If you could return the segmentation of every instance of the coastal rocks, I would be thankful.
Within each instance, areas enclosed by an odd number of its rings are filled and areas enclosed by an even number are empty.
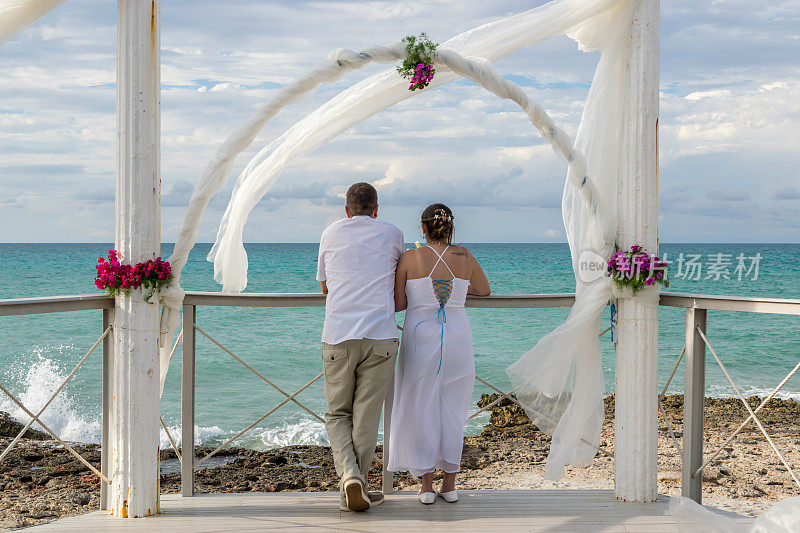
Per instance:
[[[19,432],[23,429],[25,425],[13,419],[8,413],[0,411],[0,437],[7,437],[12,439],[16,437]],[[29,428],[23,436],[23,439],[36,440],[49,440],[50,436],[45,432]]]
[[[234,459],[226,464],[196,472],[196,491],[201,493],[238,492],[327,491],[338,491],[338,482],[330,449],[326,447],[306,445],[296,445],[268,451],[258,451],[240,448],[227,448],[221,453]],[[382,447],[379,446],[368,477],[369,490],[380,490],[382,463]],[[173,473],[161,475],[162,493],[175,493],[180,491],[180,473]],[[195,454],[199,458],[204,457],[212,448],[198,447]],[[406,474],[398,477],[402,483],[414,483],[413,479]]]
[[[490,421],[478,435],[465,438],[460,472],[457,478],[458,489],[609,488],[613,486],[613,457],[599,451],[590,467],[566,467],[562,481],[554,483],[542,480],[551,439],[529,421],[520,408],[506,399],[492,407]],[[24,439],[0,464],[0,531],[96,510],[99,505],[99,479],[56,442]],[[330,448],[319,446],[289,446],[267,451],[228,447],[204,463],[196,475],[196,491],[200,493],[306,491],[337,491],[338,483]],[[788,471],[780,462],[752,421],[722,451],[703,473],[703,496],[717,502],[734,502],[740,512],[752,514],[767,508],[775,501],[800,494]],[[772,400],[758,413],[790,465],[800,465],[800,405],[790,400]],[[749,414],[739,399],[707,399],[705,414],[705,454],[711,454]],[[659,418],[659,493],[675,496],[681,494],[681,459],[663,419]],[[160,454],[164,472],[161,477],[162,493],[180,493],[180,477],[176,454],[168,448]],[[614,394],[604,397],[605,418],[601,436],[601,447],[613,455],[614,435]],[[679,394],[663,398],[665,410],[677,435],[682,433],[683,398]],[[379,446],[368,477],[369,490],[378,490],[381,484],[382,450]],[[99,467],[101,449],[96,445],[77,444],[76,449],[94,465]],[[396,490],[416,490],[420,485],[418,479],[405,473],[395,475]],[[478,405],[485,406],[497,399],[498,395],[484,395]],[[213,448],[196,447],[196,460],[203,458]],[[9,443],[16,433],[0,438],[0,450]],[[761,400],[752,397],[748,402],[754,409]]]
[[[483,408],[494,403],[488,410],[490,411],[490,425],[501,428],[510,427],[528,424],[531,422],[521,407],[507,398],[505,398],[498,394],[482,394],[480,399],[477,403],[478,407]]]

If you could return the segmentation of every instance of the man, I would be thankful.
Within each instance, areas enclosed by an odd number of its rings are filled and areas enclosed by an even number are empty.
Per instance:
[[[404,249],[403,234],[397,227],[377,219],[378,210],[377,191],[369,183],[356,183],[347,190],[345,212],[347,217],[333,223],[323,231],[320,242],[317,279],[323,293],[327,294],[325,321],[322,335],[323,349],[324,388],[327,405],[325,419],[337,474],[340,478],[340,510],[364,511],[383,502],[383,493],[366,491],[367,480],[377,441],[378,424],[382,405],[392,378],[399,344],[394,307],[394,280],[397,263]]]

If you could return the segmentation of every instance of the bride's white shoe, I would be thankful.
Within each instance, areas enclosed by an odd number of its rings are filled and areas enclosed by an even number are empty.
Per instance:
[[[438,492],[438,495],[442,497],[446,502],[450,503],[454,503],[458,501],[458,495],[456,490],[452,490],[454,491],[444,492]]]
[[[418,493],[418,497],[421,503],[429,505],[434,503],[436,497],[436,493],[432,492],[421,492],[423,493]]]

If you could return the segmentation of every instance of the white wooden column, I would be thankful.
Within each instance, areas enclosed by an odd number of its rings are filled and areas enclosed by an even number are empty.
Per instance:
[[[135,263],[160,256],[160,173],[159,162],[160,112],[160,37],[159,32],[160,0],[117,0],[117,176],[116,199],[116,247],[123,262]],[[158,459],[160,402],[158,353],[159,311],[157,302],[144,302],[140,289],[128,297],[118,297],[114,315],[115,326],[110,429],[111,461],[111,511],[114,516],[124,518],[142,517],[157,514],[159,506]]]
[[[657,135],[659,100],[659,0],[638,0],[629,38],[629,54],[627,58],[627,99],[622,119],[623,131],[620,172],[618,183],[618,204],[617,237],[619,246],[624,249],[634,244],[642,245],[651,253],[658,254],[658,150]],[[658,308],[644,303],[638,298],[618,300],[618,322],[615,369],[616,382],[615,423],[615,494],[618,499],[634,502],[656,501],[657,493]]]

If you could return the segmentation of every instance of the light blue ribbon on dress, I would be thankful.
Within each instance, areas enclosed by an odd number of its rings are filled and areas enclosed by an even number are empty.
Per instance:
[[[440,359],[436,374],[438,375],[441,369],[443,358],[443,350],[444,330],[446,322],[446,317],[445,302],[441,302],[436,316],[420,321],[415,327],[413,331],[414,349],[416,353],[416,330],[421,324],[430,320],[436,319],[441,326],[440,343]]]

